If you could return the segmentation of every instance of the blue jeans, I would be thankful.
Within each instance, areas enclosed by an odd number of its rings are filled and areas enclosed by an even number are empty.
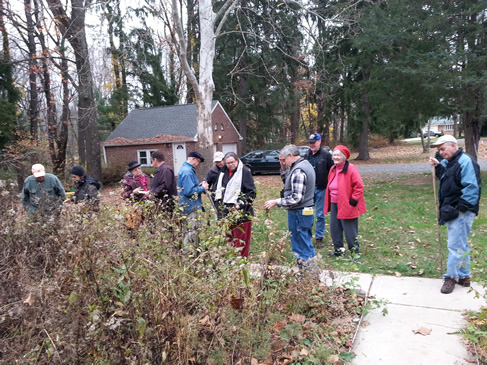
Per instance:
[[[302,209],[298,209],[296,210],[288,210],[288,227],[291,234],[291,241],[292,251],[297,260],[305,262],[314,257],[315,257],[315,251],[312,242],[312,229],[314,221],[314,214],[305,216]]]
[[[316,216],[315,238],[323,238],[325,231],[325,221],[324,206],[325,194],[326,190],[320,190],[315,187],[314,197],[314,201]]]
[[[468,211],[447,222],[446,223],[448,234],[448,248],[449,252],[447,266],[447,273],[443,275],[443,279],[452,278],[458,281],[458,279],[463,279],[470,276],[470,260],[468,239],[473,222],[475,217],[475,213]]]

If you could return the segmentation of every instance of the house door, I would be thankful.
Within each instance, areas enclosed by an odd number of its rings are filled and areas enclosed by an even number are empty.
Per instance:
[[[174,171],[176,177],[178,173],[184,162],[185,162],[187,158],[186,151],[186,147],[185,143],[174,143],[173,146]]]

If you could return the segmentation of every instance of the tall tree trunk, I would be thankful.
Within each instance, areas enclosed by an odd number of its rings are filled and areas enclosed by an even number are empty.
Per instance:
[[[194,67],[198,64],[198,54],[195,49],[195,45],[197,44],[197,19],[195,15],[196,14],[195,10],[196,4],[195,0],[187,0],[186,8],[187,10],[187,25],[186,25],[188,41],[187,44],[187,53],[188,63]],[[186,103],[195,103],[195,92],[194,85],[187,79],[187,86]]]
[[[24,9],[26,17],[27,35],[27,43],[29,62],[29,69],[28,73],[29,77],[29,106],[28,113],[30,124],[30,134],[36,141],[39,137],[38,133],[39,125],[39,107],[37,85],[38,66],[35,41],[34,37],[35,31],[35,26],[32,15],[32,9],[31,0],[24,0]]]
[[[67,38],[73,48],[78,76],[78,142],[80,158],[82,162],[86,162],[87,173],[96,179],[100,180],[101,174],[100,144],[98,134],[98,127],[96,113],[96,108],[93,91],[94,87],[91,70],[88,47],[86,40],[85,25],[85,5],[83,0],[72,0],[71,18],[67,15],[66,10],[61,3],[61,0],[47,0],[49,7],[54,15],[57,25],[61,31]],[[81,157],[85,157],[85,161]]]
[[[466,112],[465,117],[463,122],[464,128],[465,148],[466,152],[476,160],[478,159],[478,152],[480,137],[480,133],[482,129],[483,123],[478,116],[477,110],[471,112]]]
[[[240,134],[243,138],[241,142],[241,153],[243,154],[247,152],[247,143],[246,145],[247,137],[247,112],[244,107],[241,106],[239,114],[239,130]],[[241,100],[247,100],[247,78],[245,74],[241,72],[239,82],[239,95]]]
[[[296,144],[297,139],[298,135],[298,131],[300,115],[300,102],[296,92],[294,95],[295,99],[292,103],[292,110],[290,119],[291,139],[291,144]]]
[[[368,147],[369,125],[370,125],[369,121],[370,109],[368,95],[364,94],[361,99],[361,107],[363,115],[362,120],[362,131],[360,135],[359,146],[359,154],[356,159],[359,160],[369,160],[370,158]]]
[[[199,0],[200,39],[199,66],[198,79],[188,60],[187,50],[188,50],[187,40],[184,34],[181,18],[178,12],[178,0],[172,0],[172,18],[176,31],[178,47],[178,55],[186,76],[191,84],[194,91],[197,107],[197,123],[198,145],[199,151],[205,157],[205,161],[198,170],[198,175],[202,178],[211,167],[212,163],[213,149],[213,132],[211,116],[211,111],[214,87],[213,76],[213,63],[215,55],[215,44],[217,36],[229,10],[236,0],[228,0],[222,4],[221,8],[217,14],[213,12],[211,0]]]
[[[71,98],[70,95],[70,89],[68,84],[69,76],[68,62],[64,52],[64,38],[62,41],[60,54],[61,56],[61,67],[62,89],[62,111],[60,120],[59,129],[56,140],[57,154],[56,160],[57,160],[59,165],[57,167],[60,171],[64,171],[66,164],[66,157],[70,116],[70,111],[69,106]]]
[[[50,51],[47,46],[45,39],[43,27],[38,27],[39,29],[37,35],[42,51],[42,73],[43,87],[46,103],[47,122],[48,130],[48,138],[49,150],[53,167],[54,174],[61,175],[64,173],[65,159],[65,154],[60,154],[57,148],[58,128],[58,123],[56,101],[51,89],[50,60],[51,60]],[[40,17],[40,13],[39,0],[34,0],[36,22],[39,26],[42,21]]]
[[[453,114],[453,136],[456,138],[458,138],[458,114],[459,113],[455,112]]]

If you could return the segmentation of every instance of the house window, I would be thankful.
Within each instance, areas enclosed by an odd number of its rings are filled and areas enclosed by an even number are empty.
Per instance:
[[[151,153],[157,150],[138,150],[137,153],[137,158],[139,163],[143,166],[152,166],[151,157]]]
[[[448,131],[452,131],[453,129],[453,125],[451,124],[447,125],[445,125],[445,130]]]
[[[224,125],[222,122],[221,127],[222,132],[224,129]]]
[[[218,124],[215,124],[214,130],[217,131],[218,129]]]

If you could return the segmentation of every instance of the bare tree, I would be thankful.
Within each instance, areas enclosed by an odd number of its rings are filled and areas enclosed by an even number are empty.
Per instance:
[[[77,90],[78,94],[78,146],[81,163],[87,165],[87,172],[96,179],[101,179],[101,173],[100,144],[98,134],[98,127],[96,111],[96,106],[94,98],[94,87],[89,56],[89,51],[86,39],[85,24],[85,16],[90,0],[70,0],[70,7],[62,4],[61,0],[47,0],[50,9],[56,21],[56,25],[67,39],[73,48],[78,78]],[[68,16],[67,8],[71,8],[71,12]]]
[[[171,0],[171,9],[166,2],[161,0],[159,14],[161,18],[169,28],[175,45],[178,56],[186,77],[192,87],[197,107],[197,124],[198,148],[205,157],[205,163],[199,171],[207,171],[211,167],[213,150],[213,131],[211,118],[212,102],[214,89],[213,74],[213,65],[215,54],[215,42],[229,13],[238,0],[227,0],[220,4],[220,8],[216,13],[213,9],[212,0],[199,0],[198,5],[200,40],[198,71],[197,73],[188,60],[188,36],[184,29],[181,5],[177,0]]]

